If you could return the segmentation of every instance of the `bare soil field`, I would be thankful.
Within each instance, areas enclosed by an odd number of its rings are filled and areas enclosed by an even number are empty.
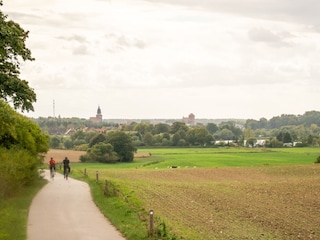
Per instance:
[[[316,165],[292,166],[283,166],[273,167],[269,166],[253,168],[221,168],[163,169],[148,170],[144,169],[127,169],[107,170],[108,178],[127,189],[131,190],[132,197],[137,198],[142,202],[145,209],[153,209],[156,216],[164,220],[172,232],[184,239],[288,239],[320,239],[320,164]]]
[[[57,149],[50,149],[46,155],[45,158],[45,162],[49,162],[50,158],[52,157],[58,162],[62,162],[62,160],[67,156],[70,161],[71,162],[80,162],[80,156],[86,154],[86,152],[84,151],[65,150]],[[149,157],[149,154],[147,153],[135,153],[135,158],[142,158]]]
[[[67,156],[71,163],[72,162],[80,162],[80,156],[85,154],[87,152],[83,151],[66,150],[54,149],[50,149],[46,155],[45,158],[45,162],[49,162],[50,158],[53,157],[56,161],[57,162],[62,162],[62,160]]]

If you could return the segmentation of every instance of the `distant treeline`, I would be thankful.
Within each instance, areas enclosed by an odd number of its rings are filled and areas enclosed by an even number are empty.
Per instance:
[[[58,148],[86,150],[90,144],[90,142],[97,134],[117,130],[126,132],[131,136],[134,146],[138,147],[147,146],[219,146],[223,145],[236,146],[249,146],[254,147],[263,142],[263,147],[283,147],[285,143],[299,143],[295,146],[320,146],[320,112],[316,111],[309,111],[302,115],[284,115],[274,117],[269,120],[262,118],[259,120],[227,119],[217,124],[215,120],[211,122],[203,123],[196,121],[196,125],[188,125],[181,121],[163,120],[163,122],[157,122],[154,120],[140,120],[117,123],[106,120],[100,123],[94,123],[86,119],[74,118],[43,118],[33,119],[40,127],[44,132],[49,134],[51,139],[50,144],[52,148]]]
[[[295,126],[302,125],[306,127],[310,127],[313,124],[320,126],[320,112],[318,111],[308,111],[304,113],[306,114],[301,115],[283,114],[279,116],[274,117],[269,120],[265,119],[267,118],[262,118],[259,120],[248,119],[245,124],[245,128],[249,128],[253,130],[260,129],[275,129],[280,128],[286,126]]]

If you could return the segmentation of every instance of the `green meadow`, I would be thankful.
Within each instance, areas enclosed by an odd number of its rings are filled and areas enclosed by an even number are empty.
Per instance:
[[[198,168],[223,167],[253,167],[269,165],[271,166],[282,165],[292,165],[309,164],[314,163],[316,159],[320,154],[320,148],[290,148],[268,149],[229,148],[162,148],[164,149],[151,148],[149,149],[139,149],[137,153],[144,156],[144,157],[135,158],[132,163],[110,164],[81,163],[79,167],[98,168],[158,168],[168,168],[172,167],[187,168],[200,167]],[[79,165],[74,163],[75,167]]]

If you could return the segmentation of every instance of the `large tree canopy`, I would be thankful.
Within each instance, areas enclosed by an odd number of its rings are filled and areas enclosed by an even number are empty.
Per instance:
[[[40,154],[48,152],[48,135],[43,134],[39,126],[34,122],[28,118],[14,111],[8,104],[1,100],[0,101],[0,148],[13,149],[20,150],[18,149],[23,149],[27,151],[32,155],[36,157]]]
[[[20,64],[19,60],[28,61],[34,60],[31,55],[31,51],[26,47],[25,42],[28,36],[28,31],[24,31],[18,24],[10,20],[7,20],[7,16],[0,11],[0,98],[8,102],[12,102],[14,109],[21,109],[21,111],[33,111],[34,109],[32,104],[36,101],[36,95],[33,89],[29,87],[28,82],[19,78],[20,72]],[[2,6],[2,0],[0,0],[0,6]]]

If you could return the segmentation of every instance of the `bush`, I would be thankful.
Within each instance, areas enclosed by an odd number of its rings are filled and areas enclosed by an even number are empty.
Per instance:
[[[100,142],[100,143],[95,144],[92,148],[88,148],[86,154],[80,157],[80,161],[83,162],[93,162],[110,163],[118,162],[119,158],[116,152],[113,151],[113,146],[110,144],[108,144]]]
[[[81,155],[80,157],[80,161],[83,162],[93,162],[93,161],[88,154],[84,154],[86,155]]]
[[[318,156],[315,162],[316,163],[320,163],[320,156]]]
[[[74,150],[79,151],[87,151],[89,147],[89,145],[87,144],[82,144],[78,146],[76,146],[75,145]]]
[[[22,187],[31,183],[38,177],[38,168],[39,160],[28,152],[29,151],[23,150],[11,149],[9,150],[4,148],[0,148],[0,168],[2,173],[0,176],[0,199],[12,195]]]

